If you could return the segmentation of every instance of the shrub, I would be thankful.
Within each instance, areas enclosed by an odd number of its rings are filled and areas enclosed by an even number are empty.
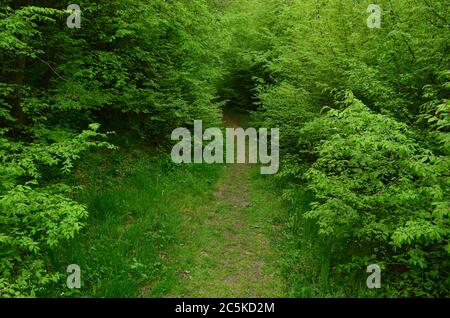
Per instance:
[[[306,177],[309,182],[308,188],[314,192],[316,198],[311,210],[304,216],[316,220],[319,226],[319,234],[333,238],[337,245],[345,245],[346,255],[353,254],[352,260],[342,263],[341,269],[352,268],[351,263],[359,261],[382,264],[385,268],[387,277],[392,277],[390,283],[401,295],[428,296],[443,296],[448,292],[450,263],[449,259],[450,247],[449,242],[450,228],[449,224],[450,204],[448,200],[448,160],[436,156],[429,150],[420,147],[406,125],[384,115],[374,113],[355,98],[345,110],[330,110],[327,114],[305,125],[300,134],[304,144],[310,144],[317,159],[306,173]]]
[[[60,277],[58,273],[48,268],[47,252],[59,244],[62,240],[71,238],[81,229],[83,220],[87,215],[86,207],[70,199],[69,194],[72,188],[66,185],[54,181],[50,183],[44,181],[43,175],[44,167],[49,172],[55,170],[66,173],[70,171],[74,162],[82,152],[91,147],[112,146],[105,142],[97,140],[107,136],[96,132],[100,125],[92,124],[89,129],[69,139],[48,143],[42,141],[33,143],[13,142],[1,134],[0,139],[0,273],[0,297],[15,297],[34,296],[49,283],[57,281]]]

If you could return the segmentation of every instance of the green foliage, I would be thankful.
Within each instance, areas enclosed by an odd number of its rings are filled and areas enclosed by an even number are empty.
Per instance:
[[[426,122],[425,126],[431,138],[437,142],[436,150],[441,151],[448,156],[450,153],[450,101],[446,98],[450,89],[450,71],[447,71],[439,73],[440,81],[437,85],[426,85],[424,88],[424,97],[428,100],[421,106],[421,113],[418,117],[418,122],[421,123]]]
[[[60,1],[50,0],[38,4],[34,1],[6,1],[0,5],[0,130],[0,293],[2,297],[39,295],[51,283],[59,279],[58,271],[49,264],[48,253],[64,240],[75,237],[88,213],[88,207],[73,199],[74,186],[66,186],[65,182],[84,151],[93,147],[113,147],[105,141],[106,135],[98,132],[100,125],[120,133],[132,130],[147,140],[158,140],[157,144],[164,144],[173,129],[201,119],[210,124],[218,124],[220,111],[212,100],[215,96],[215,84],[221,73],[217,47],[221,39],[217,36],[216,19],[208,1],[148,1],[120,0],[98,3],[88,0],[78,2],[81,8],[81,29],[66,28],[67,4]],[[101,124],[90,124],[88,130],[80,131],[93,121]]]
[[[449,276],[449,70],[448,39],[450,35],[448,1],[377,1],[382,9],[381,29],[369,29],[366,24],[368,3],[363,1],[285,0],[155,0],[151,1],[115,0],[104,2],[81,0],[81,28],[66,28],[66,4],[59,1],[4,0],[0,5],[0,213],[0,296],[35,296],[58,281],[60,268],[53,269],[48,254],[66,239],[75,237],[90,210],[101,214],[108,200],[95,197],[85,205],[72,193],[77,183],[67,186],[71,172],[86,150],[93,147],[113,147],[105,140],[107,135],[99,132],[99,125],[128,138],[130,131],[158,147],[168,144],[171,130],[200,119],[207,125],[218,125],[221,105],[255,111],[257,125],[280,128],[282,168],[276,180],[283,185],[285,200],[303,207],[292,211],[289,237],[301,257],[292,257],[292,268],[298,260],[309,272],[308,279],[293,279],[300,284],[313,283],[295,295],[361,294],[359,287],[353,289],[340,278],[365,269],[369,262],[379,262],[385,272],[383,296],[448,296]],[[305,186],[314,195],[311,206],[299,202],[299,187]],[[116,262],[122,270],[141,268],[142,260],[132,254],[132,264]],[[118,201],[111,199],[114,211],[133,198],[139,200],[139,190]],[[123,295],[135,294],[139,280],[124,276],[131,286]],[[320,262],[304,255],[318,252],[321,256]],[[111,198],[122,189],[100,194]],[[98,289],[112,296],[109,287],[103,285]],[[318,238],[316,243],[306,243],[310,238]],[[135,210],[145,210],[145,206],[135,206]]]
[[[107,136],[97,132],[99,124],[92,124],[89,129],[64,141],[54,142],[48,142],[42,141],[29,143],[12,141],[0,134],[0,169],[1,173],[0,184],[0,292],[2,297],[33,296],[48,284],[57,280],[60,275],[49,269],[46,261],[48,250],[59,244],[61,240],[72,238],[81,228],[83,219],[87,216],[86,207],[69,198],[72,188],[64,184],[53,181],[45,180],[43,173],[48,174],[53,171],[68,174],[73,166],[73,162],[79,158],[82,152],[89,148],[94,147],[112,146],[101,140]]]
[[[238,1],[236,5],[247,21],[250,38],[241,44],[241,56],[230,65],[252,65],[263,71],[258,73],[251,89],[259,105],[258,122],[265,127],[280,127],[282,167],[277,177],[285,189],[284,198],[290,202],[296,202],[297,188],[304,185],[315,195],[309,211],[301,210],[295,222],[303,230],[292,229],[296,236],[301,236],[299,249],[305,249],[306,237],[299,232],[316,230],[319,238],[310,251],[329,258],[317,267],[334,274],[334,283],[352,285],[339,278],[349,277],[349,273],[364,272],[367,265],[377,262],[383,267],[384,287],[380,295],[403,296],[448,296],[450,274],[448,248],[449,235],[448,80],[448,49],[449,27],[448,6],[445,1],[422,1],[412,4],[407,1],[377,1],[382,10],[381,29],[369,29],[366,24],[368,3],[362,1],[270,0],[263,3],[275,14],[269,15],[259,1]],[[357,287],[340,289],[337,295],[361,295]],[[305,265],[304,258],[299,266],[319,276],[323,273]],[[314,289],[300,295],[328,295]],[[265,45],[259,45],[258,39],[264,39]],[[330,281],[322,282],[329,287]]]
[[[168,292],[166,284],[179,284],[179,277],[169,275],[166,261],[171,255],[173,243],[187,243],[179,239],[180,225],[183,211],[188,206],[196,207],[211,190],[210,184],[216,181],[220,170],[220,166],[175,165],[168,156],[155,155],[141,142],[134,140],[131,146],[121,146],[118,151],[101,150],[90,152],[74,171],[74,181],[83,184],[83,189],[74,195],[89,211],[89,217],[83,230],[72,239],[61,244],[51,251],[51,265],[59,272],[64,272],[68,264],[76,263],[80,266],[82,273],[82,288],[78,290],[68,290],[63,281],[50,285],[41,295],[56,297],[139,297],[157,297]]]
[[[133,0],[117,1],[98,4],[92,1],[79,1],[82,12],[82,25],[80,29],[68,29],[65,24],[68,14],[60,1],[47,1],[46,6],[39,7],[28,5],[23,1],[19,4],[8,1],[0,10],[0,56],[4,64],[1,70],[0,98],[1,116],[7,108],[22,122],[49,120],[60,122],[69,115],[75,121],[94,121],[117,128],[115,122],[119,119],[146,138],[167,137],[173,128],[201,119],[212,124],[218,122],[219,114],[218,107],[210,101],[215,97],[215,84],[220,74],[217,48],[219,43],[214,15],[206,0],[188,1],[176,1],[170,4],[165,1],[138,2]]]
[[[71,238],[78,232],[82,225],[81,221],[88,215],[85,207],[62,195],[61,189],[51,191],[47,189],[36,190],[28,186],[18,185],[0,197],[0,207],[2,212],[0,220],[0,226],[2,230],[0,237],[2,258],[0,264],[0,291],[2,297],[14,297],[33,296],[49,283],[57,281],[60,277],[58,273],[50,271],[45,261],[47,250],[55,246],[63,239]]]
[[[319,229],[319,234],[331,237],[341,244],[358,243],[357,247],[352,248],[352,253],[359,252],[358,257],[370,256],[373,263],[385,264],[392,272],[393,264],[403,264],[407,269],[401,276],[402,282],[391,281],[393,289],[398,288],[400,295],[407,296],[411,289],[416,296],[437,296],[446,294],[448,286],[447,275],[450,269],[448,243],[450,233],[449,220],[449,179],[442,176],[449,170],[448,161],[444,164],[430,151],[418,146],[407,126],[385,116],[371,113],[361,102],[355,99],[350,106],[341,111],[329,111],[325,117],[317,119],[305,125],[300,134],[301,140],[306,140],[311,135],[321,135],[321,141],[312,144],[317,159],[305,175],[309,183],[308,187],[315,195],[315,201],[304,217],[316,219]],[[377,246],[379,253],[374,253],[368,246]],[[327,130],[316,131],[317,127],[327,127]]]

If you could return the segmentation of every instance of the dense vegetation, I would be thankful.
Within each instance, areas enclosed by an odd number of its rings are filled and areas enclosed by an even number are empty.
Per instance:
[[[223,106],[253,111],[255,125],[280,128],[282,167],[274,179],[285,201],[286,216],[281,218],[286,246],[285,274],[292,296],[353,296],[368,295],[350,277],[364,276],[368,264],[379,264],[383,271],[383,288],[375,296],[448,296],[450,283],[449,102],[450,79],[449,46],[450,27],[448,0],[378,0],[382,10],[381,28],[369,29],[366,24],[368,1],[282,0],[151,0],[77,1],[81,9],[81,28],[67,28],[67,8],[60,1],[2,0],[0,7],[0,291],[2,297],[50,295],[64,280],[66,263],[72,261],[75,253],[84,267],[94,266],[97,272],[87,279],[94,295],[137,296],[140,283],[154,280],[163,274],[160,253],[171,244],[175,230],[167,219],[177,217],[174,195],[183,187],[202,192],[216,176],[215,170],[174,166],[167,158],[171,130],[200,119],[208,126],[219,126]],[[104,224],[114,225],[130,218],[138,219],[131,242],[147,232],[144,248],[121,242],[102,249],[120,229],[102,231]],[[101,236],[94,245],[110,263],[106,265],[87,252],[93,235]],[[112,293],[110,284],[121,284],[122,294]],[[131,264],[119,258],[129,249]],[[144,214],[150,208],[158,208],[159,214]],[[144,265],[137,260],[142,256],[150,261]],[[110,168],[113,180],[102,172]],[[112,282],[95,283],[109,276]]]
[[[419,1],[412,4],[407,1],[378,1],[383,10],[381,29],[369,29],[365,22],[368,16],[363,14],[368,5],[365,1],[310,1],[263,1],[254,9],[254,31],[261,43],[248,49],[261,75],[256,80],[261,113],[257,114],[263,126],[281,127],[284,162],[283,170],[279,175],[289,187],[285,194],[286,199],[295,201],[296,185],[305,186],[315,195],[310,209],[301,216],[315,221],[319,235],[325,239],[331,264],[327,264],[342,276],[353,273],[366,264],[376,263],[382,266],[389,283],[388,294],[394,296],[427,296],[448,295],[449,275],[449,140],[449,47],[448,5],[443,1]],[[267,11],[271,4],[276,10]]]

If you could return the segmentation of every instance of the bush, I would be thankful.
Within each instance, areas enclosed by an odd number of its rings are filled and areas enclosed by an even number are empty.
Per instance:
[[[70,172],[74,162],[82,152],[91,147],[112,146],[105,142],[98,140],[107,136],[97,132],[98,124],[91,124],[90,129],[68,139],[50,143],[38,142],[32,143],[14,142],[0,134],[0,269],[0,296],[5,297],[15,297],[34,296],[47,285],[58,280],[60,275],[48,268],[48,251],[58,245],[62,240],[71,238],[81,229],[83,219],[88,215],[86,207],[70,199],[69,194],[72,188],[66,185],[54,181],[45,183],[43,172],[60,174]]]
[[[450,248],[449,242],[450,230],[449,222],[450,210],[449,196],[448,161],[419,146],[412,133],[406,125],[386,116],[372,112],[355,98],[345,110],[330,110],[327,114],[305,125],[300,134],[301,143],[310,145],[311,151],[317,158],[305,175],[309,183],[308,188],[314,192],[316,198],[310,211],[304,217],[316,220],[319,226],[319,234],[333,239],[348,255],[347,264],[344,260],[340,269],[353,269],[352,262],[366,264],[377,263],[383,265],[390,284],[401,296],[444,296],[448,293],[450,264],[449,260]]]

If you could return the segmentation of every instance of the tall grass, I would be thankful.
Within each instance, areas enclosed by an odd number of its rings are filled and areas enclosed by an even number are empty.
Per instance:
[[[282,271],[291,297],[377,297],[379,291],[367,289],[366,280],[369,274],[359,268],[354,270],[352,275],[343,274],[338,265],[343,258],[351,258],[351,252],[352,248],[349,242],[333,241],[322,237],[318,232],[319,228],[315,220],[305,218],[304,214],[310,209],[310,205],[314,198],[303,186],[293,188],[283,210],[278,215],[278,223],[282,226],[281,234],[283,262]],[[345,255],[343,251],[347,251]]]
[[[218,178],[219,170],[218,166],[199,165],[173,165],[170,158],[152,155],[146,149],[134,147],[112,152],[106,151],[90,154],[77,169],[73,182],[84,184],[84,189],[77,194],[77,199],[88,207],[90,214],[85,227],[79,235],[53,252],[52,262],[55,269],[63,273],[69,264],[78,264],[81,269],[82,289],[68,290],[64,284],[56,286],[54,291],[50,292],[50,296],[119,297],[135,297],[141,294],[152,295],[152,281],[160,278],[163,273],[168,250],[177,240],[177,229],[180,224],[182,207],[187,204],[186,200],[200,199],[211,188],[210,184]]]

